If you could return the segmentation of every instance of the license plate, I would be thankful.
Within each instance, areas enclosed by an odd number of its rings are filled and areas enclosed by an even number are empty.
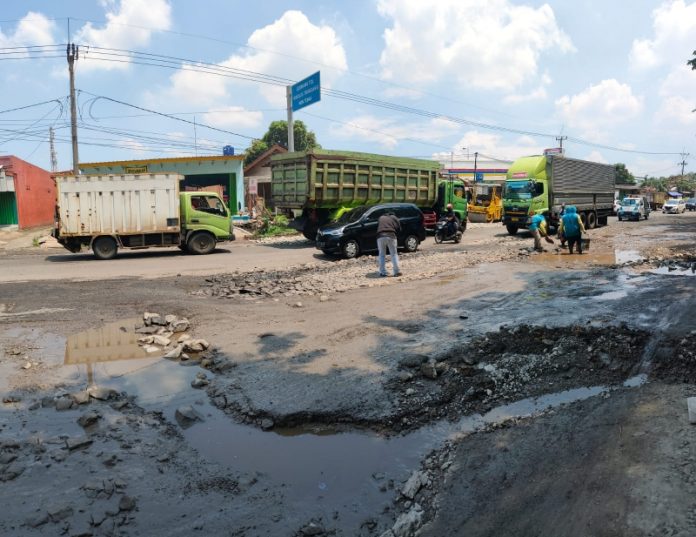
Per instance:
[[[519,218],[513,217],[510,220],[513,222],[518,222],[519,220]]]

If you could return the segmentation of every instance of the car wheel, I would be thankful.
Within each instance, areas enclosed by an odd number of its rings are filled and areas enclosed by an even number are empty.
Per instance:
[[[107,260],[115,258],[117,254],[118,246],[114,238],[107,236],[99,237],[93,242],[92,247],[93,253],[96,258],[100,260]]]
[[[419,241],[417,237],[413,235],[410,235],[405,238],[404,243],[404,250],[407,252],[415,252],[419,245]]]
[[[354,239],[349,240],[343,245],[342,250],[344,257],[350,259],[357,257],[360,253],[360,249],[358,243]]]
[[[199,255],[204,255],[212,253],[215,249],[216,243],[215,237],[211,234],[206,232],[196,232],[187,240],[187,247],[190,252]]]

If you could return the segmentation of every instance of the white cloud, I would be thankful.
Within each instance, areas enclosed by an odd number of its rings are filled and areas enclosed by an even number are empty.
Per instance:
[[[503,98],[503,102],[507,104],[518,104],[538,100],[544,100],[547,96],[547,92],[546,87],[551,84],[551,78],[548,73],[544,73],[540,80],[540,84],[530,92],[523,94],[514,94],[508,95]]]
[[[635,39],[629,57],[631,67],[637,69],[650,69],[664,64],[685,63],[694,47],[694,35],[696,35],[696,1],[688,5],[682,0],[665,2],[652,12],[654,35],[652,39]]]
[[[512,4],[509,0],[490,0],[484,3],[477,0],[439,0],[435,2],[424,2],[420,0],[378,0],[378,12],[391,21],[391,26],[384,31],[385,46],[380,59],[383,79],[394,81],[405,81],[412,85],[427,85],[455,75],[459,83],[480,88],[511,91],[537,79],[540,56],[546,52],[566,53],[574,50],[571,40],[558,26],[552,9],[547,3],[537,8]]]
[[[167,99],[183,102],[190,106],[200,106],[207,107],[227,99],[228,95],[227,88],[227,79],[220,76],[195,71],[195,66],[182,65],[182,68],[171,76],[171,85],[167,92]]]
[[[670,73],[661,84],[659,90],[659,94],[662,99],[661,105],[655,115],[656,120],[660,122],[676,122],[685,125],[692,125],[696,124],[696,112],[692,112],[696,107],[696,95],[693,90],[696,86],[696,71],[691,70],[688,66],[684,65],[674,69]]]
[[[617,124],[635,117],[643,111],[643,101],[642,97],[634,95],[630,86],[620,83],[614,79],[608,79],[589,87],[580,93],[572,96],[564,96],[555,101],[557,115],[570,127],[579,129],[583,135],[592,137],[598,140],[605,138],[605,131]]]
[[[469,156],[473,159],[474,152],[478,152],[483,158],[492,158],[502,160],[513,161],[522,156],[542,154],[544,148],[533,138],[529,136],[520,136],[510,139],[498,134],[474,130],[466,132],[462,138],[453,146],[454,153],[461,155],[464,147]],[[449,153],[439,153],[434,156],[439,160],[450,158]]]
[[[327,25],[314,25],[302,11],[291,10],[284,13],[279,19],[268,25],[253,32],[246,43],[251,48],[246,53],[232,56],[222,64],[228,67],[269,74],[292,80],[300,80],[317,70],[321,70],[321,85],[329,87],[348,67],[344,48],[334,29]],[[273,105],[284,106],[286,101],[285,88],[263,84],[259,87],[261,92]],[[291,52],[293,57],[282,54]]]
[[[589,161],[607,164],[608,162],[607,160],[601,152],[596,150],[594,150],[582,158]]]
[[[222,109],[217,109],[207,113],[202,116],[203,120],[202,122],[216,127],[225,129],[246,128],[257,128],[261,126],[263,119],[263,113],[259,111],[255,111],[247,110],[240,106],[229,106]]]
[[[82,68],[101,69],[122,69],[127,67],[130,63],[99,61],[95,50],[90,55],[89,46],[119,49],[136,50],[144,48],[149,45],[152,35],[158,31],[167,30],[171,27],[171,6],[167,0],[121,0],[119,5],[115,1],[101,2],[107,11],[105,15],[107,22],[103,27],[96,27],[89,21],[75,34],[74,41],[82,46],[81,52]]]
[[[55,23],[48,19],[44,14],[29,11],[19,22],[13,33],[9,34],[5,34],[0,29],[0,47],[12,47],[55,44],[56,40],[53,35],[56,28]]]
[[[435,118],[429,121],[423,122],[405,123],[401,120],[390,118],[380,118],[369,115],[357,116],[349,122],[331,127],[331,134],[337,138],[352,139],[374,142],[388,149],[394,149],[400,141],[415,140],[435,143],[443,137],[454,133],[459,127],[455,124],[443,118]]]

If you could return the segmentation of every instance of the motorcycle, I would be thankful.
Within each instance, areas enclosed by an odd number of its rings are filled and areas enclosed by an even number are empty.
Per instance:
[[[436,223],[434,239],[436,243],[443,243],[441,242],[452,240],[455,244],[460,242],[462,237],[463,229],[462,225],[458,221],[454,233],[449,232],[448,227],[448,223],[446,217],[443,217]]]

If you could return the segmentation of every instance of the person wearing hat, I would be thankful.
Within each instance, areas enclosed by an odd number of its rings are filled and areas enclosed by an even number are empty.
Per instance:
[[[445,215],[447,224],[446,232],[446,236],[450,237],[454,235],[459,227],[459,221],[456,214],[453,210],[453,205],[449,202],[446,207],[446,211]]]
[[[529,226],[529,230],[534,238],[534,250],[539,252],[543,252],[544,248],[542,247],[541,238],[543,237],[547,238],[546,223],[546,217],[542,214],[535,214],[532,218]]]

